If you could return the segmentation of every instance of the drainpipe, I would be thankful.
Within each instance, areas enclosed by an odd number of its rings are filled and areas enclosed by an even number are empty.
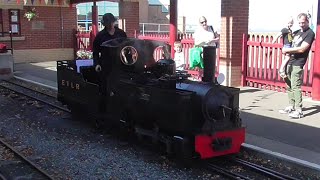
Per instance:
[[[318,6],[317,17],[316,36],[317,36],[315,40],[315,50],[314,59],[313,70],[312,89],[312,93],[311,91],[312,96],[312,100],[320,101],[320,87],[319,89],[320,83],[320,0],[318,0]]]
[[[93,47],[93,41],[96,36],[96,35],[98,31],[98,9],[96,4],[96,0],[93,1],[92,12],[92,29],[90,33],[90,48],[92,51]]]
[[[96,1],[95,0],[93,1],[92,12],[92,30],[94,37],[95,37],[98,31],[98,8],[96,4]]]
[[[64,20],[62,11],[62,7],[60,7],[60,14],[61,28],[61,48],[64,48],[64,21],[63,23]]]
[[[173,47],[175,40],[176,42],[177,36],[177,12],[178,0],[170,0],[170,33],[169,31],[170,42],[169,42],[171,46],[171,57],[174,58],[174,45]]]

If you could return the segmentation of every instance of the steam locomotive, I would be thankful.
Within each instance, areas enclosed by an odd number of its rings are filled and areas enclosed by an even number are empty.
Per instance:
[[[187,157],[193,157],[197,155],[203,159],[240,152],[239,149],[245,138],[245,131],[239,116],[239,89],[220,85],[214,82],[214,71],[215,47],[204,47],[203,51],[204,69],[204,76],[202,82],[191,81],[188,74],[184,71],[176,71],[174,62],[170,57],[170,45],[163,42],[125,38],[127,39],[115,39],[103,43],[99,61],[94,62],[91,60],[57,61],[58,96],[58,100],[69,107],[74,115],[84,114],[89,115],[87,121],[92,121],[101,126],[115,129],[125,127],[138,136],[149,138],[152,142],[163,144],[167,152]],[[157,55],[161,57],[158,61]]]

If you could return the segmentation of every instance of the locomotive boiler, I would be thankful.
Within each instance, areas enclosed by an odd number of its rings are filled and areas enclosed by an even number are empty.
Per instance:
[[[204,159],[238,152],[245,138],[245,130],[242,125],[239,115],[239,89],[220,85],[214,82],[214,71],[215,47],[204,47],[203,55],[204,63],[204,76],[202,82],[191,81],[186,71],[176,71],[174,62],[170,56],[170,46],[163,42],[125,38],[112,40],[103,43],[100,58],[94,62],[91,60],[57,61],[58,91],[58,100],[69,107],[74,115],[86,114],[87,120],[106,128],[126,128],[136,135],[150,138],[152,142],[164,144],[167,152],[187,157],[199,156]],[[97,71],[96,66],[101,66],[101,71]],[[155,56],[160,55],[160,59]]]

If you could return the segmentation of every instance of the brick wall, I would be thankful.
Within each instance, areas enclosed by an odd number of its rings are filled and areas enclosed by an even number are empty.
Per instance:
[[[35,7],[39,15],[35,20],[27,21],[23,16],[27,9],[27,6],[22,10],[20,10],[21,28],[21,37],[25,37],[23,41],[14,41],[14,48],[18,50],[21,49],[35,49],[58,48],[73,48],[73,39],[72,30],[76,29],[77,25],[76,18],[76,9],[72,8],[62,7],[63,8],[55,7]],[[7,31],[9,30],[8,11],[3,9],[4,25],[4,30]]]
[[[162,12],[162,6],[160,5],[149,5],[148,16],[148,22],[151,23],[155,22],[156,23],[165,24],[169,24],[169,20],[167,16],[168,16],[169,13],[167,12]]]
[[[37,52],[34,56],[44,57],[48,56],[50,60],[55,59],[55,54],[50,53],[48,54],[42,54],[44,53],[51,52],[46,49],[52,50],[57,53],[67,53],[62,56],[63,57],[73,58],[72,53],[73,43],[74,39],[73,30],[77,28],[77,24],[76,9],[75,7],[69,8],[71,7],[37,6],[35,7],[38,14],[38,16],[36,19],[29,21],[23,17],[24,13],[30,8],[27,6],[20,8],[21,35],[13,38],[13,47],[16,52],[27,52],[27,50],[39,50],[32,52]],[[9,31],[9,14],[7,9],[3,9],[2,14],[4,22],[4,31]],[[21,62],[20,58],[24,58],[22,53],[18,53],[14,57],[16,62]],[[0,37],[0,43],[6,43],[10,47],[8,40],[8,37]],[[40,61],[35,57],[30,56],[24,61]],[[56,55],[57,61],[61,56],[61,54]],[[46,59],[41,60],[46,62]]]
[[[241,75],[242,41],[242,34],[248,32],[249,3],[249,0],[222,0],[221,3],[221,24],[220,47],[220,63],[221,69],[225,69],[225,75],[227,80],[225,85],[232,86],[240,86]]]
[[[139,2],[121,1],[119,3],[119,17],[122,22],[124,22],[124,25],[122,25],[122,29],[124,29],[129,37],[134,37],[135,33],[135,31],[139,31]]]

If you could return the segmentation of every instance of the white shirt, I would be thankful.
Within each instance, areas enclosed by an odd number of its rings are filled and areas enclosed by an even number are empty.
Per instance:
[[[183,70],[184,67],[183,66],[185,63],[184,53],[182,52],[175,52],[174,59],[176,65],[176,69],[179,70]]]
[[[200,27],[195,31],[194,35],[195,45],[203,46],[204,45],[212,46],[216,46],[216,43],[211,41],[215,38],[214,35],[213,28],[212,28],[209,26],[208,25],[208,30],[206,30],[202,27]]]

